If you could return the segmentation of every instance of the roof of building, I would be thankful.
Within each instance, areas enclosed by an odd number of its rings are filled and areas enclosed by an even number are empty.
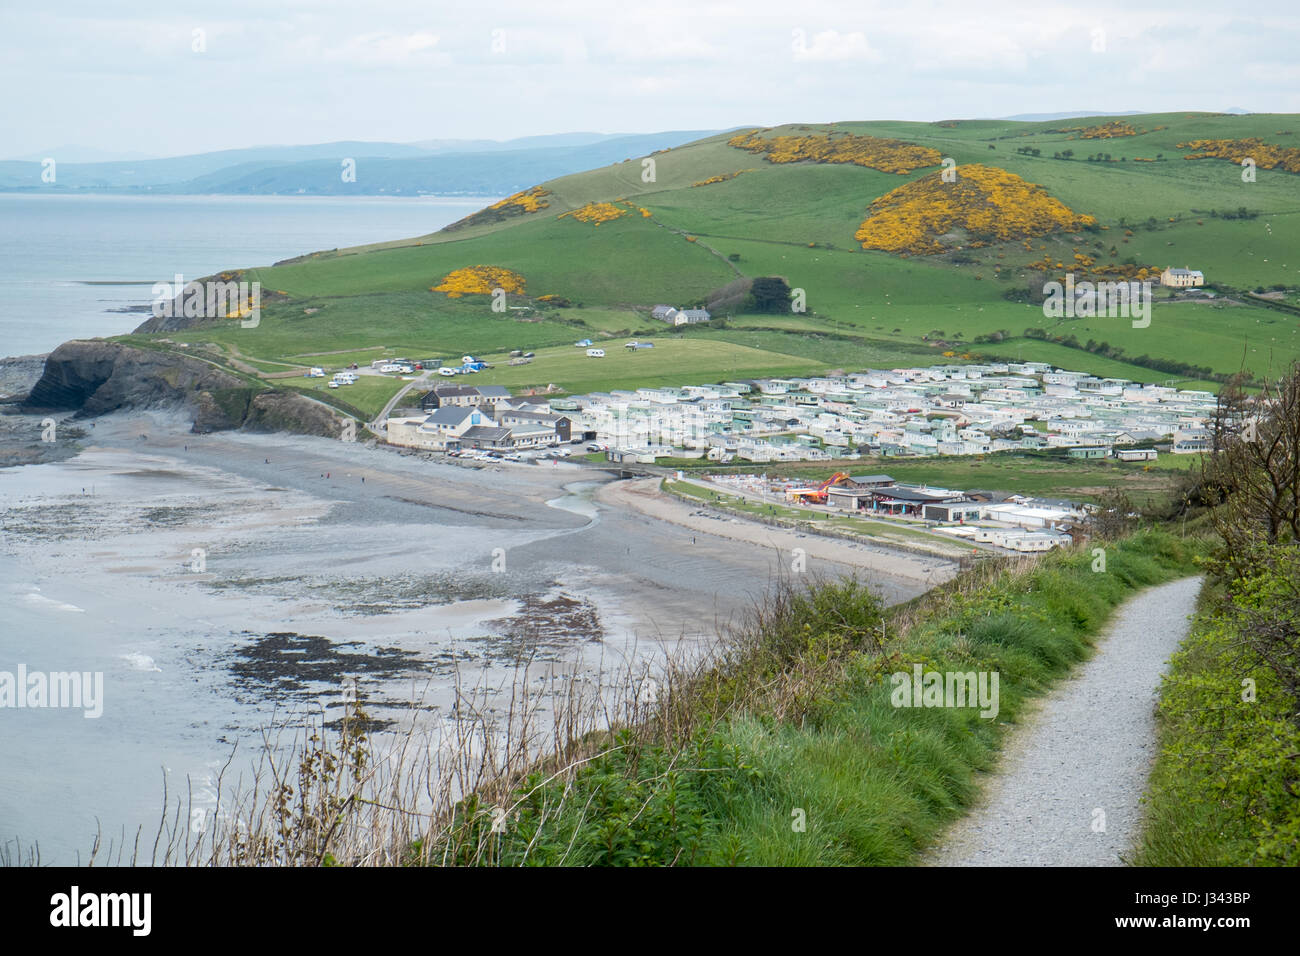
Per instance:
[[[882,497],[903,501],[908,501],[924,503],[938,503],[953,499],[964,497],[963,493],[949,491],[939,492],[920,489],[894,487],[884,491]]]
[[[471,406],[443,406],[434,411],[426,420],[426,424],[445,425],[458,425],[471,415],[476,414],[484,414],[478,409]]]
[[[498,442],[507,439],[511,432],[510,428],[483,426],[475,426],[470,428],[461,436],[462,440],[473,441],[489,441]]]
[[[571,420],[569,416],[564,414],[521,409],[509,409],[499,414],[499,420],[514,419],[522,421],[531,421],[541,423],[558,423],[561,419]]]

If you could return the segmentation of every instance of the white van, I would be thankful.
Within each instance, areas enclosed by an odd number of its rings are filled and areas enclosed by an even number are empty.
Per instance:
[[[447,376],[454,376],[459,373],[455,367],[443,366],[437,369],[438,375]]]
[[[588,348],[585,354],[589,357],[605,357],[605,351],[600,348]]]

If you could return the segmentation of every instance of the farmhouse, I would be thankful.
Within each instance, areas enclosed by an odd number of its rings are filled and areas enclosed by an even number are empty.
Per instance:
[[[1168,267],[1161,274],[1160,281],[1162,286],[1174,288],[1187,288],[1204,286],[1204,277],[1201,271]]]
[[[651,311],[651,317],[671,325],[678,326],[708,322],[712,317],[706,309],[690,309],[680,310],[674,307],[666,305],[656,305]]]

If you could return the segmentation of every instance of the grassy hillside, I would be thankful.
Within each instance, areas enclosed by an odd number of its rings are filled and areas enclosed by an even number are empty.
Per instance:
[[[564,772],[546,765],[494,799],[509,809],[506,825],[493,830],[489,799],[469,798],[459,806],[458,828],[434,848],[433,860],[500,865],[902,865],[916,863],[945,825],[962,814],[977,796],[976,774],[996,766],[1005,731],[1023,715],[1027,704],[1091,655],[1095,640],[1116,606],[1141,588],[1192,573],[1201,543],[1150,530],[1108,545],[1108,573],[1093,574],[1091,554],[1081,549],[1006,569],[972,574],[888,613],[854,580],[783,591],[742,636],[728,664],[678,688],[643,724],[585,742],[585,749],[566,756]],[[891,702],[891,673],[909,673],[914,664],[936,671],[990,670],[1000,673],[1000,710],[983,720],[977,708],[911,709]]]
[[[1176,113],[1023,123],[1009,121],[873,122],[781,127],[755,134],[787,143],[862,143],[858,162],[772,162],[777,154],[740,148],[744,135],[724,134],[540,184],[534,210],[488,215],[440,233],[376,246],[317,253],[246,275],[279,293],[256,330],[217,320],[183,338],[234,345],[248,358],[292,362],[303,353],[376,348],[441,356],[565,346],[581,338],[606,339],[671,330],[647,319],[651,305],[696,305],[736,278],[777,275],[804,293],[807,311],[770,316],[723,308],[726,327],[709,329],[707,337],[766,352],[747,367],[789,368],[792,355],[824,368],[943,361],[942,355],[1036,359],[1140,380],[1204,382],[1243,367],[1260,373],[1300,355],[1300,315],[1239,294],[1277,288],[1281,305],[1300,305],[1300,174],[1267,166],[1280,148],[1296,148],[1297,116]],[[991,170],[984,178],[1020,177],[1042,201],[1067,210],[1083,228],[1014,233],[1030,202],[996,209],[956,208],[957,223],[941,218],[945,232],[895,252],[865,251],[854,235],[890,192],[913,182],[932,208],[978,206],[983,199],[946,198],[937,164],[899,173],[870,167],[886,139],[955,161],[959,184],[963,167]],[[1127,318],[1048,319],[1024,294],[1069,271],[1135,276],[1139,266],[1159,270],[1171,264],[1201,269],[1219,296],[1213,304],[1158,300],[1149,327],[1135,329]],[[450,296],[432,290],[451,272],[477,264],[513,270],[524,290],[509,297],[510,312],[493,313],[489,295]],[[1233,146],[1218,150],[1224,158],[1183,159],[1204,149],[1178,147],[1194,140],[1262,140],[1255,182],[1243,182]],[[576,390],[593,380],[581,363],[543,368],[541,356],[533,369],[545,382]],[[589,203],[611,203],[618,218],[589,223],[573,213]],[[720,362],[715,370],[693,362],[677,374],[714,380],[741,367]],[[626,385],[663,380],[656,360],[643,363]],[[1160,370],[1152,358],[1208,370]],[[559,296],[560,308],[538,301],[541,296]],[[810,332],[826,336],[810,347]]]

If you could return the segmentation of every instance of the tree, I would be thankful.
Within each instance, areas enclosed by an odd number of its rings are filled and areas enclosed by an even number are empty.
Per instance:
[[[1217,395],[1215,408],[1211,421],[1211,453],[1217,453],[1225,449],[1230,438],[1241,431],[1249,402],[1249,397],[1242,388],[1243,374],[1239,372],[1228,380]]]
[[[747,307],[749,311],[764,313],[789,313],[792,293],[786,279],[778,277],[755,277],[751,285]]]
[[[1090,536],[1104,540],[1114,540],[1125,536],[1134,528],[1138,519],[1133,503],[1122,489],[1116,485],[1105,490],[1099,497],[1096,509],[1089,514],[1086,524]]]
[[[1261,392],[1242,408],[1242,399],[1230,395],[1225,405],[1223,433],[1218,437],[1222,447],[1202,461],[1206,480],[1221,487],[1226,502],[1213,512],[1213,525],[1225,542],[1224,563],[1231,574],[1240,573],[1257,541],[1269,547],[1287,541],[1300,541],[1300,362],[1296,362],[1282,378],[1265,381]]]

